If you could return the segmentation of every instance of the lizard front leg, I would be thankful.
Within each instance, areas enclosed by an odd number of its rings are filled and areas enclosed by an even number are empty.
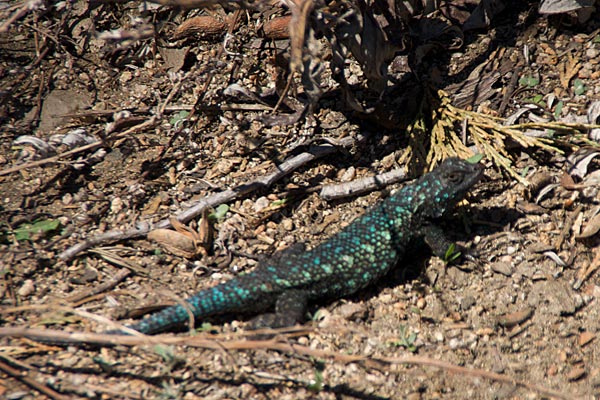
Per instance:
[[[419,232],[425,242],[432,251],[433,254],[444,260],[447,255],[448,250],[454,245],[455,252],[462,252],[462,248],[458,246],[452,241],[447,238],[443,230],[439,227],[435,225],[431,224],[427,224],[421,228]]]

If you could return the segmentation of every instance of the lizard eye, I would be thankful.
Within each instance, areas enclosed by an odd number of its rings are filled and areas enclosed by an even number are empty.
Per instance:
[[[453,184],[459,184],[462,180],[463,175],[457,172],[452,172],[447,175],[447,177],[448,181]]]

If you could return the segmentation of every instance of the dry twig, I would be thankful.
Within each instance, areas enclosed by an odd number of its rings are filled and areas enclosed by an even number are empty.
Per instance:
[[[4,362],[0,361],[0,370],[8,375],[13,377],[21,381],[28,386],[37,391],[51,398],[51,399],[64,400],[70,399],[70,397],[61,394],[55,391],[49,387],[40,382],[13,368]],[[0,354],[0,360],[5,358]]]

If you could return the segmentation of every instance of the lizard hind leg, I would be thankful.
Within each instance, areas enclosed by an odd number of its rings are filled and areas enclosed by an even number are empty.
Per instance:
[[[249,323],[249,329],[253,330],[265,328],[278,328],[291,326],[304,321],[308,302],[308,294],[302,290],[293,289],[282,292],[277,298],[275,306],[275,313],[268,313],[260,315],[252,319]]]

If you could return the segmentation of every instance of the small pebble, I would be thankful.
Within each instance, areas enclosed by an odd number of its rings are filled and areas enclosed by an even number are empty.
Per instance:
[[[288,218],[287,218],[282,221],[282,226],[284,230],[288,231],[292,231],[293,229],[293,223],[292,219]]]
[[[600,50],[599,50],[595,48],[590,48],[586,50],[586,56],[587,58],[592,59],[598,57],[600,53]]]
[[[70,193],[66,193],[62,198],[62,202],[64,205],[68,205],[72,203],[73,199],[73,195]]]
[[[253,206],[253,210],[257,213],[262,211],[269,206],[270,202],[269,201],[266,197],[263,196],[256,200],[256,201]]]
[[[353,167],[348,167],[350,168],[346,169],[342,175],[340,180],[343,182],[348,182],[354,179],[356,175],[356,169]]]
[[[118,196],[111,201],[111,212],[115,214],[119,213],[122,210],[123,206],[123,201]]]
[[[30,295],[34,292],[35,288],[33,281],[34,280],[25,280],[23,284],[17,293],[20,297],[26,297]]]
[[[129,81],[132,79],[133,75],[131,71],[124,71],[119,78],[120,83],[124,83]]]
[[[491,265],[491,269],[495,272],[503,275],[508,277],[512,275],[514,269],[511,264],[504,262],[496,262]]]
[[[449,340],[448,344],[450,348],[450,349],[454,350],[464,346],[462,340],[457,338],[453,338]]]
[[[574,381],[578,380],[584,376],[586,372],[584,368],[580,366],[577,366],[568,373],[567,374],[567,379],[570,381]]]
[[[368,312],[366,306],[362,303],[346,303],[341,305],[338,309],[339,313],[340,313],[341,317],[347,320],[358,320],[363,319],[367,316]]]

